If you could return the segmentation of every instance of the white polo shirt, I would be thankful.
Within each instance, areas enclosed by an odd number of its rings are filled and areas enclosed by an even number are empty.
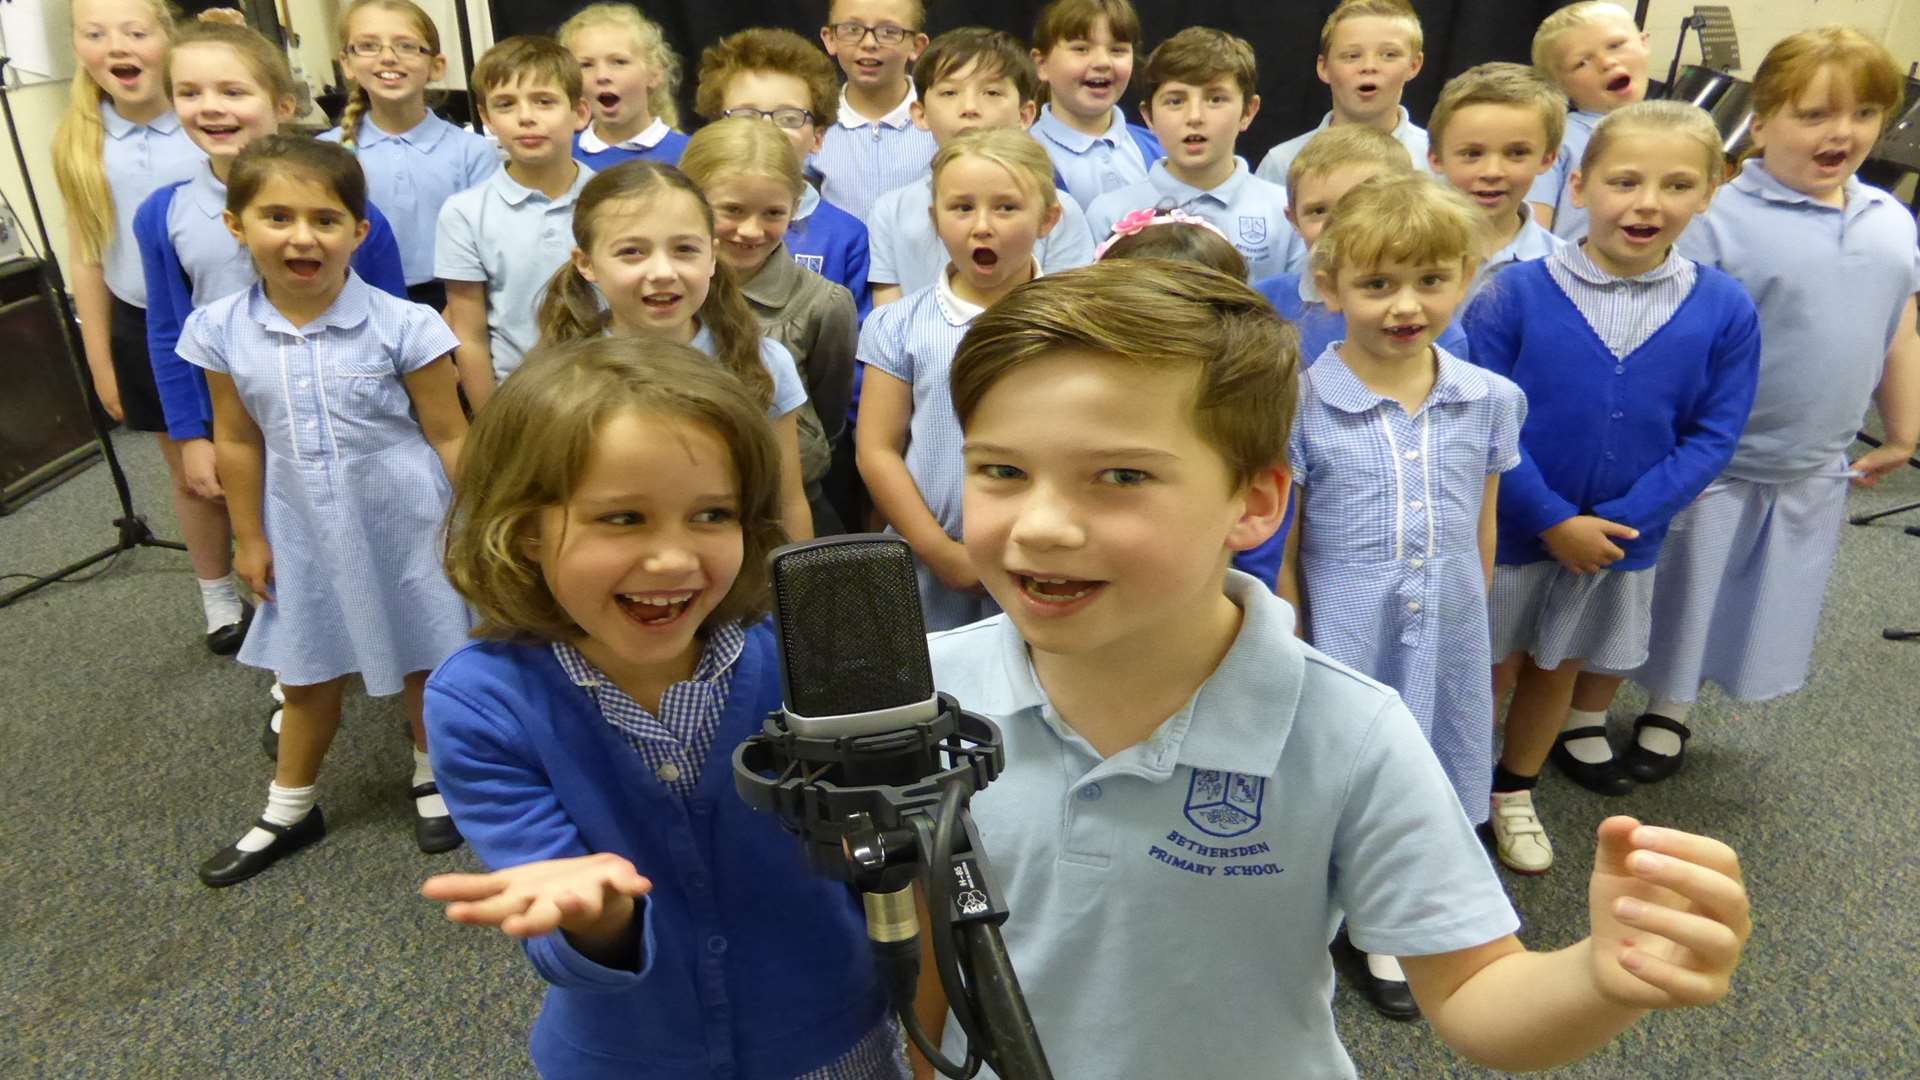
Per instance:
[[[1005,615],[929,637],[936,686],[1002,726],[1007,770],[970,805],[1011,913],[1002,933],[1053,1070],[1064,1079],[1353,1077],[1356,1073],[1333,1028],[1329,942],[1343,913],[1356,946],[1375,954],[1424,955],[1475,947],[1514,933],[1519,923],[1439,764],[1398,695],[1297,641],[1292,609],[1252,577],[1229,571],[1225,591],[1246,613],[1234,645],[1193,699],[1144,742],[1105,759],[1057,716],[1039,685],[1017,630]],[[950,1017],[943,1049],[955,1056],[964,1037]]]

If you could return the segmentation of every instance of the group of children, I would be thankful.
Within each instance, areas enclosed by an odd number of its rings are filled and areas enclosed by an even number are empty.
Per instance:
[[[595,4],[546,37],[507,38],[477,60],[470,87],[492,141],[435,117],[427,94],[446,66],[432,20],[409,0],[355,0],[340,15],[341,64],[356,86],[341,125],[318,140],[280,134],[297,97],[282,54],[244,26],[174,22],[154,0],[75,0],[76,83],[55,159],[71,210],[75,300],[99,398],[132,429],[160,432],[214,648],[276,674],[275,777],[258,824],[200,867],[209,886],[241,882],[325,835],[315,784],[350,676],[408,703],[418,844],[431,853],[469,842],[493,873],[430,879],[450,917],[517,936],[551,987],[532,1045],[544,1075],[899,1077],[910,1067],[849,891],[809,876],[797,844],[732,794],[731,751],[780,700],[764,558],[784,540],[885,525],[913,548],[939,687],[1003,725],[1008,769],[972,806],[1014,912],[1005,936],[1050,1060],[1060,1075],[1351,1075],[1326,1002],[1337,959],[1385,1015],[1422,1016],[1463,1055],[1507,1070],[1587,1055],[1648,1010],[1720,999],[1750,927],[1736,855],[1714,840],[1613,817],[1599,827],[1588,940],[1531,954],[1474,828],[1512,871],[1544,873],[1553,854],[1532,793],[1545,761],[1603,795],[1671,776],[1683,763],[1688,706],[1705,680],[1758,700],[1802,685],[1848,488],[1902,466],[1920,434],[1919,268],[1912,217],[1853,176],[1901,96],[1886,50],[1837,26],[1789,36],[1754,73],[1753,154],[1727,182],[1720,135],[1700,109],[1645,98],[1646,38],[1613,3],[1576,2],[1541,24],[1531,66],[1486,63],[1449,80],[1423,132],[1399,102],[1422,61],[1420,23],[1404,0],[1345,0],[1326,22],[1316,61],[1334,110],[1250,171],[1234,145],[1259,108],[1253,50],[1222,30],[1183,29],[1146,56],[1136,126],[1125,113],[1141,24],[1127,0],[1054,0],[1029,43],[980,27],[927,38],[916,0],[836,0],[816,45],[786,30],[744,29],[702,52],[691,136],[674,130],[679,61],[632,6]],[[1626,676],[1654,698],[1620,756],[1607,743],[1606,708]],[[1271,1020],[1222,1039],[1188,972]],[[908,1020],[958,1056],[939,986],[926,982]],[[1887,445],[1848,464],[1843,452],[1871,399]]]

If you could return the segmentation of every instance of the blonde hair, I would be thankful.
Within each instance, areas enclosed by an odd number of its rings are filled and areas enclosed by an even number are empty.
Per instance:
[[[1347,192],[1339,201],[1310,255],[1311,271],[1336,279],[1343,268],[1374,267],[1388,260],[1416,266],[1462,263],[1468,277],[1484,259],[1489,246],[1487,221],[1481,210],[1448,184],[1424,173],[1410,173],[1370,178]]]
[[[978,158],[1003,167],[1024,191],[1038,199],[1043,210],[1050,210],[1058,204],[1058,193],[1054,183],[1054,166],[1045,149],[1026,131],[1015,128],[982,128],[967,132],[949,141],[935,153],[930,166],[930,182],[937,196],[940,175],[951,164],[964,157]]]
[[[83,66],[78,66],[72,81],[68,104],[55,134],[53,156],[56,181],[68,210],[69,227],[78,239],[81,259],[89,265],[99,265],[114,238],[117,226],[115,208],[104,164],[105,127],[99,111],[110,97]],[[149,12],[157,31],[170,41],[175,35],[175,19],[165,0],[148,0]]]
[[[709,239],[713,236],[715,215],[699,188],[679,169],[651,161],[633,160],[595,175],[580,191],[571,223],[576,247],[591,253],[600,222],[608,215],[679,191],[694,200]],[[706,298],[696,315],[714,339],[714,361],[737,377],[764,410],[773,403],[773,383],[760,359],[760,326],[726,263],[717,260]],[[610,320],[595,289],[570,259],[549,280],[537,315],[541,342],[564,342],[603,335]]]
[[[1157,371],[1195,370],[1199,380],[1191,407],[1196,432],[1222,456],[1237,485],[1245,485],[1262,470],[1285,462],[1297,395],[1298,337],[1261,295],[1241,280],[1200,264],[1148,258],[1105,261],[1039,278],[1022,285],[974,319],[952,362],[951,381],[954,410],[964,430],[990,388],[1019,366],[1065,350],[1114,358],[1114,362]]]
[[[411,0],[354,0],[341,13],[336,28],[344,56],[351,42],[351,24],[354,16],[362,10],[377,9],[403,15],[412,20],[413,28],[427,47],[430,58],[441,54],[441,40],[436,26],[427,12]],[[370,107],[370,97],[366,89],[355,81],[340,120],[341,144],[349,149],[356,148],[358,126],[363,116]]]
[[[806,86],[813,122],[818,130],[830,127],[838,118],[839,75],[834,62],[818,46],[790,30],[754,28],[727,35],[701,53],[695,95],[695,111],[709,121],[720,119],[728,86],[738,75],[761,72],[785,75],[798,79]]]
[[[696,131],[686,145],[679,166],[682,172],[704,192],[714,184],[730,178],[748,177],[772,180],[785,186],[796,204],[807,187],[799,158],[789,138],[772,124],[747,116],[718,120]]]
[[[1398,173],[1411,172],[1415,167],[1410,152],[1392,136],[1364,124],[1345,124],[1325,129],[1313,135],[1289,164],[1286,181],[1289,204],[1296,200],[1300,185],[1310,177],[1321,177],[1351,165],[1371,165],[1383,172]]]
[[[1886,47],[1856,29],[1841,25],[1827,25],[1798,32],[1779,41],[1766,55],[1754,74],[1751,101],[1755,118],[1765,120],[1780,109],[1791,105],[1809,88],[1823,69],[1836,68],[1836,77],[1848,80],[1860,104],[1879,106],[1882,111],[1882,132],[1898,111],[1904,98],[1904,80]]]
[[[277,45],[250,27],[210,18],[210,12],[197,21],[180,29],[169,53],[165,79],[170,96],[173,88],[172,60],[182,48],[202,44],[224,45],[234,52],[249,75],[275,104],[298,101],[301,85],[293,76],[286,56]]]
[[[1558,86],[1560,77],[1558,58],[1553,54],[1562,37],[1575,29],[1594,24],[1617,20],[1638,32],[1631,12],[1612,0],[1581,0],[1554,11],[1536,29],[1531,46],[1532,65],[1546,78]]]
[[[1411,51],[1418,53],[1424,50],[1424,37],[1422,25],[1416,12],[1407,0],[1343,0],[1323,23],[1319,43],[1319,56],[1328,56],[1335,29],[1343,22],[1360,17],[1377,17],[1399,21],[1409,33]]]
[[[1508,62],[1490,62],[1470,68],[1446,82],[1430,115],[1427,128],[1431,145],[1437,155],[1444,155],[1444,133],[1457,110],[1476,105],[1497,105],[1532,108],[1540,117],[1545,138],[1542,153],[1558,150],[1564,135],[1568,108],[1565,94],[1532,67]]]
[[[599,432],[610,418],[632,410],[648,419],[698,425],[729,447],[744,549],[740,570],[732,586],[701,627],[701,633],[731,620],[756,621],[767,609],[766,555],[786,540],[780,523],[781,455],[765,413],[732,378],[691,347],[648,338],[602,337],[536,347],[476,416],[463,445],[460,482],[451,507],[444,562],[448,579],[480,616],[473,636],[491,639],[575,640],[585,633],[554,597],[535,552],[541,511],[565,504],[577,490]]]
[[[661,27],[642,13],[639,8],[629,3],[602,2],[589,5],[563,22],[555,36],[562,44],[570,49],[573,38],[584,30],[594,27],[616,27],[627,31],[645,63],[659,74],[659,80],[648,94],[648,106],[651,114],[673,128],[679,128],[680,120],[676,96],[682,76],[682,60],[667,44]]]
[[[1688,102],[1665,100],[1650,100],[1629,105],[1609,114],[1595,127],[1577,167],[1583,174],[1588,173],[1619,138],[1630,134],[1651,132],[1681,136],[1697,143],[1704,157],[1708,185],[1718,185],[1726,171],[1726,161],[1720,133],[1711,116],[1704,110]]]

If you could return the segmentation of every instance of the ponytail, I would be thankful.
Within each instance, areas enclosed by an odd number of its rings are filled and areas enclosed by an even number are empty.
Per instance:
[[[357,150],[357,131],[364,113],[370,108],[370,96],[366,90],[356,82],[349,93],[339,126],[341,132],[340,145],[350,150]]]
[[[761,360],[759,323],[734,278],[731,267],[717,260],[707,297],[699,311],[699,317],[713,338],[715,360],[739,378],[752,398],[770,410],[773,404],[774,384]]]
[[[56,131],[53,153],[56,181],[68,209],[69,228],[79,243],[79,256],[87,265],[100,265],[117,229],[115,209],[104,165],[105,126],[99,113],[106,95],[83,67],[75,73],[66,110]]]
[[[598,293],[579,271],[570,258],[548,281],[538,310],[537,321],[540,343],[557,344],[599,336],[605,332],[609,319],[602,307]]]

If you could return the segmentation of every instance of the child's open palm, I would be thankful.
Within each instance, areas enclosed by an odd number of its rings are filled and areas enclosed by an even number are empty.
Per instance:
[[[1631,817],[1615,816],[1601,823],[1590,892],[1592,962],[1596,984],[1604,995],[1624,1005],[1642,1008],[1665,1008],[1711,1004],[1725,996],[1751,930],[1749,903],[1736,852],[1712,838],[1665,828],[1644,826]]]
[[[559,930],[574,934],[591,934],[610,924],[625,925],[631,918],[634,900],[651,890],[651,883],[624,858],[608,853],[530,863],[487,874],[441,874],[430,877],[420,889],[425,898],[447,903],[446,914],[450,920],[469,925],[492,926],[515,938],[531,938]]]

